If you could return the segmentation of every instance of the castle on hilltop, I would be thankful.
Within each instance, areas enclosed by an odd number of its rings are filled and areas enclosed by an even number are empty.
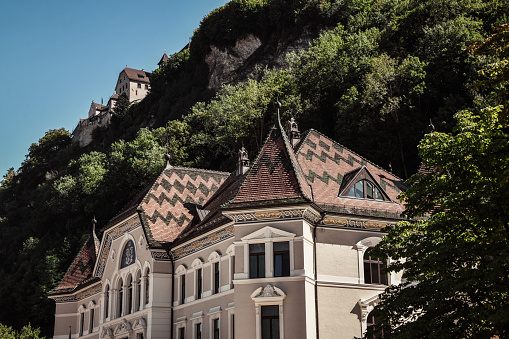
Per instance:
[[[85,147],[92,142],[92,132],[97,128],[109,125],[116,104],[120,95],[125,94],[128,99],[130,104],[137,103],[146,97],[150,90],[150,80],[153,73],[126,67],[120,73],[115,88],[115,93],[109,99],[107,105],[100,104],[92,101],[88,114],[88,118],[80,119],[72,134],[73,141],[78,142],[81,147]],[[160,68],[169,58],[165,52],[158,64]]]

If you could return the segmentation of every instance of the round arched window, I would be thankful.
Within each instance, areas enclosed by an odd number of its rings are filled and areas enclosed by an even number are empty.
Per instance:
[[[126,244],[122,253],[121,262],[121,268],[127,267],[128,266],[134,263],[136,258],[135,253],[135,248],[133,240],[129,240],[127,244]]]

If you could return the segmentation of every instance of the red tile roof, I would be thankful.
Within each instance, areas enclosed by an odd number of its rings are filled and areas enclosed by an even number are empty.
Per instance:
[[[279,203],[286,201],[311,201],[311,191],[288,140],[284,131],[278,117],[257,158],[248,172],[237,193],[229,202],[229,207],[235,207],[235,205],[256,202],[269,202]]]
[[[296,152],[299,163],[308,181],[312,188],[314,201],[319,205],[325,205],[353,209],[364,209],[381,210],[396,213],[400,213],[405,207],[396,199],[400,192],[405,188],[402,180],[389,172],[370,162],[327,137],[314,130],[310,130],[303,139]],[[363,166],[365,167],[392,201],[388,202],[366,199],[353,198],[344,196],[338,197],[341,184],[345,176],[350,176]]]
[[[58,286],[52,291],[53,294],[66,292],[70,292],[83,283],[92,278],[93,269],[95,264],[98,247],[96,249],[97,242],[94,236],[90,235],[71,265]]]
[[[209,199],[225,181],[229,174],[228,173],[197,169],[171,167],[165,170],[155,182],[143,199],[137,208],[141,213],[146,232],[150,240],[154,240],[158,242],[171,242],[183,231],[193,218],[194,205],[204,205]]]

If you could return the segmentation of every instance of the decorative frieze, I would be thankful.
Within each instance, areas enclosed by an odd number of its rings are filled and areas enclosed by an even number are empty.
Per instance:
[[[234,222],[239,223],[262,221],[271,220],[289,219],[302,218],[311,223],[316,223],[320,219],[320,215],[312,210],[302,208],[304,209],[290,209],[270,211],[256,212],[248,212],[228,215]]]
[[[159,261],[169,261],[170,259],[169,254],[168,256],[167,252],[156,251],[152,251],[151,254],[153,259]]]
[[[54,297],[55,302],[58,303],[70,302],[79,301],[93,295],[97,294],[101,292],[102,285],[101,284],[97,284],[90,287],[75,294],[59,297]]]
[[[172,252],[175,259],[179,259],[183,257],[193,253],[227,239],[234,236],[234,227],[233,225],[226,228],[220,230],[209,235],[192,242],[181,248],[179,248]]]
[[[341,218],[328,217],[323,220],[321,224],[331,226],[329,225],[348,228],[365,229],[381,229],[387,226],[390,226],[394,224],[382,222],[362,220]]]
[[[110,249],[113,241],[121,236],[125,233],[133,230],[139,227],[141,227],[141,223],[137,215],[134,216],[106,232],[103,238],[103,242],[104,244],[99,255],[97,268],[94,276],[101,278],[103,274]]]

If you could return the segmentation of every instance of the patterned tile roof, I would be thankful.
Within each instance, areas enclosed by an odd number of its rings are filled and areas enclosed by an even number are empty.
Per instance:
[[[201,205],[205,204],[224,182],[228,176],[228,173],[197,169],[173,167],[165,169],[144,197],[138,207],[141,214],[146,233],[150,241],[155,241],[163,243],[167,242],[171,242],[182,232],[191,221],[195,214],[195,205]]]
[[[229,201],[228,206],[233,207],[239,204],[243,205],[247,203],[261,202],[280,203],[283,201],[311,201],[311,190],[301,169],[278,117],[257,158],[248,172],[234,197]]]
[[[54,294],[66,292],[70,292],[80,285],[86,282],[92,278],[93,269],[96,261],[98,248],[97,247],[97,239],[91,234],[81,249],[66,273],[60,283],[51,293]]]
[[[314,201],[319,205],[334,206],[354,210],[365,209],[378,210],[396,213],[401,212],[404,208],[397,198],[400,192],[405,189],[402,180],[389,172],[370,162],[327,137],[314,130],[310,130],[303,139],[296,153],[300,165],[308,181],[312,188]],[[387,202],[376,200],[345,197],[338,197],[342,181],[354,177],[357,172],[363,165],[365,167],[388,196],[392,202]]]

